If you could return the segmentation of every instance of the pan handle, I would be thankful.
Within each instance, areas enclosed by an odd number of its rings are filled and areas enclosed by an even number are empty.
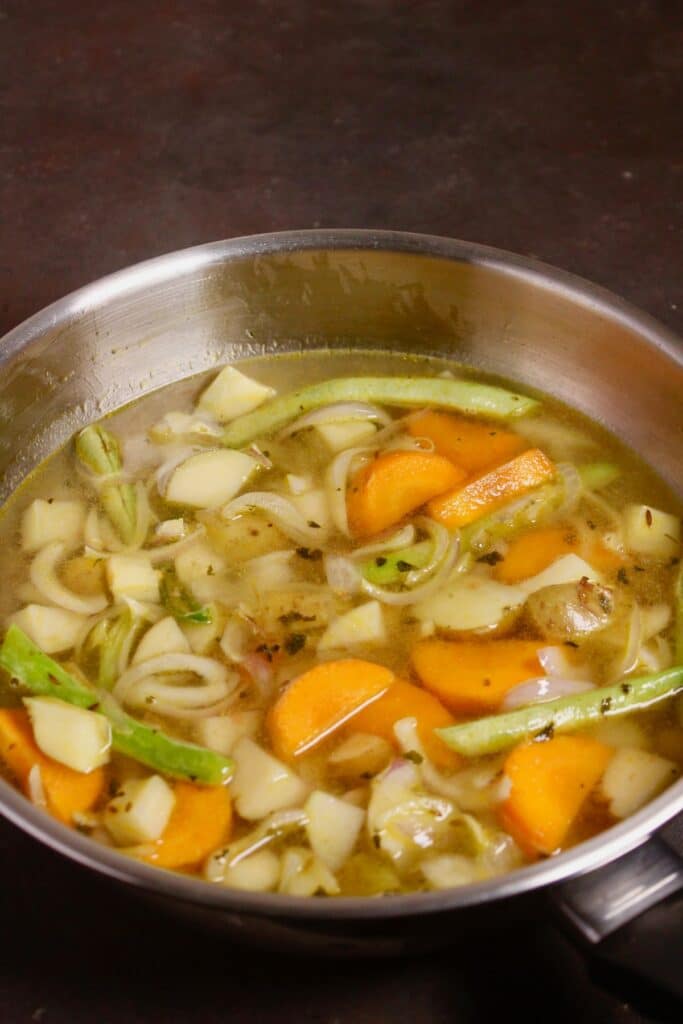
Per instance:
[[[660,834],[616,861],[597,870],[560,884],[551,891],[551,899],[574,933],[597,959],[612,968],[624,970],[679,999],[683,999],[683,972],[680,967],[683,946],[683,819],[682,814]]]

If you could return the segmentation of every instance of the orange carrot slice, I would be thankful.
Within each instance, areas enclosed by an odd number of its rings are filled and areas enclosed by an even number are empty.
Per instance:
[[[509,460],[528,446],[526,441],[517,434],[505,430],[499,426],[446,413],[428,410],[408,419],[408,430],[412,436],[428,438],[433,442],[437,453],[446,457],[462,468],[470,475],[478,474]]]
[[[576,736],[561,736],[547,741],[524,744],[514,749],[506,759],[504,771],[511,784],[511,790],[500,811],[502,823],[525,852],[550,854],[560,849],[571,826],[583,804],[602,776],[613,752],[611,748],[593,739]]]
[[[184,782],[176,782],[174,786],[175,804],[168,824],[161,837],[151,845],[152,850],[143,857],[148,863],[167,868],[188,868],[197,865],[222,843],[229,839],[232,821],[232,807],[230,795],[227,789],[221,786],[200,786]]]
[[[308,750],[385,692],[395,680],[393,672],[383,666],[359,659],[345,659],[320,664],[295,679],[271,708],[267,718],[267,727],[274,750],[281,758],[290,759]]]
[[[496,711],[507,691],[524,681],[544,674],[536,654],[543,643],[522,640],[454,641],[433,638],[419,640],[411,652],[412,664],[425,688],[437,696],[448,709],[459,714],[484,714]]]
[[[352,480],[347,493],[347,508],[349,527],[354,536],[370,536],[390,527],[432,498],[451,489],[465,478],[465,472],[442,456],[431,452],[407,451],[391,451],[379,456],[360,470]]]
[[[30,771],[35,765],[39,766],[43,789],[50,813],[65,824],[73,825],[73,814],[91,809],[105,791],[106,771],[101,767],[87,774],[76,771],[48,757],[40,750],[35,742],[29,716],[24,710],[1,709],[0,714],[0,756],[23,790],[28,796]]]
[[[489,513],[553,477],[555,472],[553,464],[540,449],[530,449],[506,463],[480,476],[461,487],[435,498],[428,503],[428,511],[431,516],[451,529],[462,527]]]
[[[531,577],[541,572],[561,556],[577,551],[579,546],[579,536],[569,527],[558,527],[554,528],[537,529],[522,535],[511,541],[502,561],[494,567],[494,576],[503,583],[512,584]]]
[[[417,720],[418,734],[427,755],[438,767],[453,771],[463,763],[462,757],[450,749],[432,730],[454,724],[454,718],[437,698],[420,687],[398,679],[391,686],[379,699],[368,705],[354,716],[350,724],[353,730],[382,737],[394,746],[399,747],[393,731],[394,724],[401,719],[411,717]]]

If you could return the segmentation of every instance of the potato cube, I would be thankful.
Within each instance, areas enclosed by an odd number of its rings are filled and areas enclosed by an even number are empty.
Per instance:
[[[131,779],[123,783],[114,797],[107,806],[104,813],[104,824],[118,846],[129,846],[152,841],[160,838],[167,826],[175,803],[175,795],[169,784],[160,775],[153,775],[144,779]]]
[[[32,553],[52,542],[59,541],[71,548],[77,547],[82,542],[87,508],[82,502],[65,500],[48,501],[43,499],[35,499],[23,514],[21,529],[22,550]]]

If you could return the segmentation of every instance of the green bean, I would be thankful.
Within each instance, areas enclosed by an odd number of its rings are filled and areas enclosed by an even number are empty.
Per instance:
[[[672,697],[683,690],[683,664],[657,673],[626,680],[610,686],[598,688],[580,694],[522,708],[506,713],[487,717],[434,731],[448,746],[466,756],[477,756],[495,753],[511,746],[522,740],[549,738],[555,734],[588,726],[604,718],[642,710],[661,700]]]
[[[362,575],[368,582],[378,585],[390,585],[401,581],[410,570],[422,568],[428,564],[435,546],[432,541],[426,540],[405,548],[380,554],[361,563],[360,567]]]
[[[436,377],[431,378],[393,377],[358,377],[354,378],[341,378],[313,385],[273,399],[251,412],[239,417],[227,426],[222,437],[222,443],[228,447],[240,448],[257,438],[268,435],[280,429],[303,413],[333,403],[349,401],[373,402],[400,407],[419,407],[425,405],[434,405],[472,415],[498,419],[516,418],[529,412],[539,406],[536,400],[496,387],[470,381]]]
[[[209,749],[170,737],[157,729],[137,721],[123,711],[110,695],[102,691],[98,692],[73,676],[42,651],[16,625],[11,625],[0,647],[0,665],[33,694],[55,697],[78,706],[101,711],[111,723],[113,749],[156,770],[172,776],[213,785],[226,783],[232,775],[233,761]]]

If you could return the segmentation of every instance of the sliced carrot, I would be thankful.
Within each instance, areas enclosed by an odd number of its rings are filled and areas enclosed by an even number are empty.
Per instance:
[[[468,483],[428,502],[428,514],[451,529],[456,529],[494,511],[501,506],[553,477],[555,472],[553,464],[540,449],[530,449],[509,461],[472,480]]]
[[[73,814],[91,809],[96,803],[104,791],[106,780],[106,771],[100,767],[87,774],[76,771],[46,756],[36,745],[28,713],[23,710],[1,709],[0,714],[0,756],[25,793],[29,794],[29,775],[35,764],[39,767],[43,790],[49,812],[65,824],[73,824]]]
[[[525,852],[550,854],[560,849],[571,826],[583,804],[602,776],[613,752],[611,748],[593,739],[576,736],[561,736],[547,741],[524,744],[515,748],[506,759],[504,771],[511,784],[511,790],[500,811],[502,823]]]
[[[454,724],[454,718],[437,698],[422,688],[401,680],[396,680],[379,699],[368,705],[352,718],[350,726],[353,730],[382,737],[396,747],[398,746],[393,730],[394,723],[404,718],[412,717],[417,720],[418,734],[427,755],[438,767],[452,771],[462,764],[462,758],[438,737],[432,730]]]
[[[393,672],[383,666],[359,659],[345,659],[319,664],[293,681],[272,707],[267,718],[267,727],[274,750],[281,758],[290,759],[308,750],[340,726],[364,707],[381,696],[395,680]]]
[[[576,552],[579,546],[579,536],[569,527],[556,527],[536,530],[523,534],[511,541],[502,561],[495,566],[494,575],[498,580],[507,584],[512,584],[538,574],[560,557],[569,553]]]
[[[540,573],[561,556],[574,552],[581,554],[596,571],[608,573],[616,570],[625,563],[619,552],[614,551],[597,539],[588,543],[581,543],[578,534],[569,527],[555,527],[534,530],[524,534],[511,541],[502,561],[495,566],[494,576],[503,583],[512,584]]]
[[[232,807],[230,795],[227,789],[221,786],[200,786],[184,782],[176,782],[174,786],[175,804],[168,824],[163,834],[152,846],[152,851],[143,857],[147,862],[166,868],[187,868],[197,865],[222,843],[229,839],[232,821]]]
[[[462,714],[480,714],[495,711],[508,691],[523,681],[543,675],[537,654],[543,643],[512,639],[481,641],[453,641],[434,638],[419,640],[411,652],[412,664],[425,688],[437,696],[450,711]]]
[[[466,472],[442,456],[431,452],[409,451],[390,451],[379,456],[360,470],[352,480],[347,495],[348,522],[352,533],[357,536],[371,536],[391,526],[432,498],[450,490],[465,478]]]
[[[519,435],[503,429],[497,425],[471,420],[452,414],[428,410],[408,419],[408,431],[412,436],[429,438],[433,443],[437,453],[446,457],[472,475],[480,473],[509,460],[528,446],[527,442]]]

